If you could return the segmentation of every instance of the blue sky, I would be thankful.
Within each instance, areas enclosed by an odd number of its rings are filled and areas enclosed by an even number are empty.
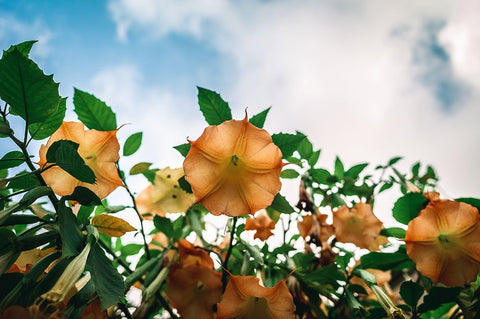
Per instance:
[[[480,172],[477,168],[480,159],[478,119],[480,115],[480,28],[479,5],[474,1],[408,1],[396,2],[374,1],[240,1],[218,0],[152,1],[144,0],[92,1],[0,1],[0,43],[3,49],[24,40],[39,39],[31,55],[46,72],[55,74],[55,80],[61,82],[61,95],[72,97],[74,87],[94,93],[117,111],[118,123],[131,123],[119,132],[121,139],[137,131],[144,131],[144,144],[137,157],[125,160],[126,167],[137,161],[154,161],[157,167],[181,165],[181,157],[170,147],[200,136],[204,123],[196,105],[196,85],[216,90],[231,104],[234,117],[241,118],[245,107],[253,114],[273,105],[266,127],[271,133],[302,131],[322,150],[321,164],[330,169],[337,154],[349,165],[361,162],[382,163],[397,155],[405,156],[404,169],[419,160],[436,168],[442,179],[440,185],[444,197],[478,196]]]

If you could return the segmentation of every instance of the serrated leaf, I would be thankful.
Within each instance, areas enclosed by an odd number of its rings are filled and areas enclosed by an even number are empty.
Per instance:
[[[36,40],[29,40],[31,41],[27,41],[14,45],[10,46],[10,48],[5,51],[8,52],[12,52],[15,48],[25,56],[28,57],[31,50],[33,46],[36,42],[39,42]]]
[[[20,165],[25,162],[25,160],[22,152],[16,151],[11,151],[3,156],[0,160],[0,169],[4,169],[16,167]]]
[[[92,222],[91,220],[91,225],[96,227],[99,232],[111,237],[118,237],[122,236],[127,232],[133,231],[137,230],[126,221],[120,218],[111,215],[105,214],[101,214],[93,217]]]
[[[142,132],[138,132],[129,136],[125,142],[123,150],[123,155],[125,156],[129,156],[133,154],[140,148],[142,141],[143,134]]]
[[[225,121],[232,119],[231,110],[227,102],[224,101],[218,93],[201,87],[197,87],[198,91],[198,102],[200,109],[204,116],[206,121],[209,125],[218,125]]]
[[[93,95],[75,88],[73,102],[75,107],[74,110],[81,122],[90,129],[95,129],[101,131],[113,131],[117,129],[116,115],[108,105]]]
[[[363,164],[358,164],[353,166],[350,168],[345,172],[345,176],[347,176],[357,180],[360,174],[369,164],[367,163],[361,163]]]
[[[149,169],[149,167],[153,164],[151,163],[146,162],[142,162],[136,164],[130,169],[129,174],[132,175],[142,174],[144,172]]]
[[[51,116],[44,121],[40,123],[33,123],[29,125],[28,129],[33,139],[37,140],[41,140],[51,136],[62,124],[65,116],[66,110],[66,98],[61,98],[59,103],[58,108],[54,115]]]
[[[394,205],[392,213],[394,218],[399,222],[406,225],[414,218],[419,214],[419,213],[425,206],[428,201],[422,194],[418,193],[407,193],[402,197],[397,200]]]
[[[110,260],[106,257],[104,252],[97,243],[94,243],[88,256],[87,263],[88,270],[90,271],[92,280],[95,286],[95,290],[100,299],[101,305],[101,309],[103,310],[120,302],[124,297],[124,293],[125,287],[122,276],[118,272]]]
[[[24,55],[15,47],[11,52],[4,52],[3,56],[0,60],[0,98],[10,106],[11,113],[18,115],[24,119],[29,124],[43,122],[57,112],[60,100],[60,96],[58,92],[59,84],[53,81],[53,75],[45,75],[38,65]]]
[[[297,132],[297,134],[280,133],[274,134],[272,136],[273,143],[279,147],[282,153],[282,158],[286,158],[292,155],[294,151],[298,148],[300,144],[306,137],[304,134]]]
[[[191,146],[190,143],[185,143],[172,147],[175,149],[184,157],[186,157],[189,151]]]
[[[252,124],[259,128],[263,128],[266,118],[271,108],[272,107],[268,107],[268,108],[261,112],[251,117],[249,121]]]
[[[289,214],[295,212],[294,208],[290,205],[286,198],[279,193],[274,197],[274,199],[272,203],[269,207],[280,212],[280,213]]]
[[[53,143],[48,149],[46,157],[48,163],[54,163],[74,177],[83,182],[90,183],[94,183],[96,179],[95,175],[91,168],[88,166],[77,152],[79,144],[69,140],[60,140]]]
[[[296,170],[290,169],[286,169],[282,171],[280,175],[281,178],[289,179],[293,179],[298,177],[300,175]]]

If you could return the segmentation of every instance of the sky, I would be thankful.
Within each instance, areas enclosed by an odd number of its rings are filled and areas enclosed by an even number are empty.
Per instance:
[[[245,107],[251,116],[272,105],[265,127],[270,133],[300,131],[307,134],[316,147],[323,149],[319,165],[331,170],[336,155],[348,166],[371,161],[373,167],[395,156],[404,156],[399,165],[404,171],[417,161],[432,165],[440,176],[440,190],[444,198],[477,197],[480,187],[480,128],[480,2],[474,0],[456,1],[374,1],[212,0],[155,1],[150,0],[87,1],[83,0],[59,1],[0,0],[0,44],[2,49],[26,40],[38,40],[30,56],[60,84],[60,95],[69,97],[67,104],[72,111],[73,87],[95,94],[114,109],[119,124],[128,123],[118,134],[123,141],[132,133],[144,131],[144,141],[141,150],[133,157],[122,159],[125,170],[137,162],[150,161],[158,168],[181,166],[182,158],[172,147],[198,137],[206,126],[197,104],[197,85],[216,91],[231,105],[233,118],[242,119]],[[295,201],[295,186],[287,185],[287,197]],[[146,182],[133,177],[134,186]],[[381,217],[390,214],[387,210],[375,213]],[[66,118],[76,119],[70,110]],[[0,147],[1,154],[6,153],[5,146]]]

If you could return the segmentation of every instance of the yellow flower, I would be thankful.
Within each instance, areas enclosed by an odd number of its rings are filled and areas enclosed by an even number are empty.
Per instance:
[[[195,196],[186,192],[179,187],[178,180],[180,178],[184,175],[183,168],[178,168],[172,169],[169,167],[156,172],[154,183],[139,193],[135,200],[139,211],[142,216],[149,213],[163,216],[167,213],[176,213],[185,212],[195,201]]]
[[[208,126],[196,141],[190,141],[191,147],[186,157],[183,165],[186,179],[190,184],[196,199],[214,215],[225,214],[229,216],[239,216],[247,214],[251,214],[270,205],[281,187],[280,173],[283,166],[281,150],[273,143],[271,136],[264,130],[256,127],[249,122],[247,116],[242,120],[230,120],[218,125]]]
[[[409,222],[405,238],[407,254],[416,264],[418,270],[424,275],[436,282],[442,283],[448,286],[460,286],[475,281],[480,270],[480,216],[478,210],[469,204],[448,200],[440,200],[436,197],[429,197],[431,202],[420,212],[418,216]]]
[[[124,186],[118,174],[116,163],[119,159],[119,151],[120,147],[116,135],[116,131],[108,131],[86,130],[81,122],[63,122],[59,129],[51,136],[46,145],[41,145],[39,154],[40,158],[39,164],[41,168],[47,167],[46,155],[49,147],[55,142],[63,139],[70,140],[79,144],[78,152],[87,165],[92,169],[96,177],[96,183],[90,184],[81,182],[56,165],[41,173],[47,185],[59,196],[64,196],[72,194],[76,186],[82,186],[88,188],[100,198],[104,198],[119,186]]]
[[[264,241],[274,234],[272,231],[275,227],[275,223],[267,214],[265,210],[261,210],[255,218],[250,218],[246,219],[246,224],[244,230],[256,230],[256,233],[254,234],[254,238],[258,238]]]
[[[259,279],[252,276],[238,276],[230,275],[230,279],[220,302],[217,307],[218,311],[217,315],[217,319],[237,318],[242,319],[254,318],[261,319],[286,319],[295,318],[295,306],[293,298],[286,285],[286,280],[281,281],[271,288],[264,287],[259,284]]]
[[[358,247],[372,250],[376,250],[381,242],[379,239],[384,237],[379,235],[381,230],[383,227],[383,223],[374,215],[370,204],[358,203],[352,208],[344,206],[333,212],[333,225],[335,228],[335,237],[340,242],[349,243],[353,243]]]

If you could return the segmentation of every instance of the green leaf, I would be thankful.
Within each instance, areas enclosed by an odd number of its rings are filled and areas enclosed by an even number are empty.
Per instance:
[[[141,174],[148,170],[152,163],[144,162],[143,162],[135,164],[130,170],[129,173],[130,175],[134,175]]]
[[[337,156],[335,160],[334,169],[334,177],[335,175],[338,179],[342,179],[344,175],[345,172],[343,163],[342,162],[338,156]]]
[[[34,123],[29,125],[28,129],[33,139],[37,140],[41,140],[46,138],[52,135],[62,124],[65,116],[66,110],[66,98],[61,98],[56,113],[51,116],[44,121],[40,123]]]
[[[276,193],[278,194],[274,197],[272,204],[269,207],[280,212],[280,213],[289,214],[295,212],[294,208],[291,206],[284,196],[280,195],[280,193]]]
[[[93,243],[87,260],[87,265],[89,272],[90,270],[92,280],[95,286],[95,290],[100,299],[101,305],[101,309],[103,310],[120,302],[124,297],[124,293],[125,287],[122,276],[118,272],[110,260],[106,257],[104,252],[97,243]]]
[[[124,156],[129,156],[135,153],[140,147],[141,146],[143,133],[141,132],[137,132],[139,133],[135,133],[128,137],[124,144],[123,153]]]
[[[312,177],[317,184],[329,185],[336,182],[338,180],[333,176],[325,169],[320,168],[318,169],[310,169],[309,172]]]
[[[459,202],[463,202],[473,206],[477,208],[480,212],[480,199],[474,198],[456,198],[458,199],[454,199]]]
[[[163,217],[156,215],[154,218],[154,224],[156,228],[157,229],[161,232],[165,234],[168,238],[172,238],[174,233],[173,225],[170,219],[165,217]]]
[[[353,166],[350,168],[345,172],[345,176],[347,176],[357,180],[360,174],[369,164],[367,163],[361,163],[363,164],[358,164]]]
[[[365,318],[368,313],[367,311],[362,304],[359,303],[359,302],[352,293],[348,290],[346,290],[345,293],[345,299],[349,309],[351,309],[352,314],[353,316],[351,317],[360,318]]]
[[[424,288],[418,284],[410,280],[411,281],[407,281],[403,282],[400,288],[400,294],[405,303],[412,307],[414,309],[415,309],[420,298],[423,294],[424,292]]]
[[[178,181],[180,188],[186,192],[191,194],[192,193],[193,193],[191,186],[188,182],[187,180],[186,182],[185,176],[182,176]]]
[[[60,100],[58,89],[59,84],[53,81],[53,75],[46,76],[41,69],[33,61],[26,57],[16,48],[9,52],[4,52],[3,56],[0,60],[0,98],[8,104],[12,113],[18,115],[24,119],[28,124],[42,122],[57,112]]]
[[[10,46],[10,48],[5,51],[7,52],[11,52],[16,49],[25,56],[28,57],[31,50],[33,46],[36,42],[39,42],[36,40],[30,40],[32,41],[27,41],[14,45]]]
[[[413,261],[409,258],[407,254],[403,252],[386,253],[376,252],[371,252],[361,257],[361,266],[365,269],[373,268],[374,269],[385,270],[397,270],[406,268],[413,265]]]
[[[46,157],[48,163],[56,163],[61,168],[74,177],[83,182],[90,183],[94,183],[96,179],[94,173],[77,152],[79,144],[68,140],[60,140],[53,143],[48,149]]]
[[[279,147],[282,153],[283,158],[286,158],[292,155],[294,151],[298,148],[300,144],[306,137],[303,133],[297,132],[297,134],[279,133],[272,135],[273,143]]]
[[[3,156],[0,160],[0,169],[3,169],[15,167],[20,165],[25,162],[25,160],[23,156],[23,153],[18,151],[11,151]]]
[[[375,276],[370,272],[364,269],[357,267],[353,270],[353,274],[359,277],[364,280],[366,284],[370,286],[373,285],[377,285],[377,281]]]
[[[189,151],[191,146],[190,143],[185,143],[172,147],[175,149],[184,157],[186,157]]]
[[[395,164],[403,158],[404,157],[398,156],[400,157],[395,157],[389,160],[388,165],[389,166],[391,166]]]
[[[75,88],[73,102],[75,107],[74,110],[81,122],[85,124],[89,129],[93,129],[101,131],[113,131],[117,129],[116,115],[106,103],[97,98],[93,95]]]
[[[296,178],[300,175],[296,170],[292,169],[286,169],[282,171],[280,175],[281,178],[292,179]]]
[[[64,202],[60,202],[58,209],[58,225],[60,236],[62,240],[62,252],[63,256],[72,256],[77,255],[81,252],[83,244],[83,236],[79,227],[77,219],[70,208],[66,206]]]
[[[21,200],[17,203],[10,206],[0,211],[0,225],[13,213],[19,211],[25,210],[29,206],[35,202],[39,198],[45,196],[51,193],[51,189],[46,186],[40,186],[30,190],[26,193],[24,195]]]
[[[228,120],[232,120],[231,110],[227,102],[224,101],[218,93],[201,87],[197,87],[198,91],[198,103],[207,123],[210,125],[218,125]]]
[[[252,124],[259,128],[263,128],[267,115],[269,112],[271,108],[272,107],[268,107],[268,108],[261,112],[251,117],[249,121]]]
[[[77,219],[80,224],[86,224],[87,221],[91,215],[95,207],[96,206],[91,206],[81,205],[81,206],[77,214]]]
[[[420,211],[424,208],[428,201],[422,194],[418,193],[408,193],[397,200],[394,205],[393,210],[393,217],[399,222],[406,225],[414,218],[418,215]]]
[[[393,183],[389,182],[385,182],[381,187],[379,191],[379,193],[380,193],[391,188],[393,185]]]
[[[78,187],[75,187],[74,192],[70,195],[62,197],[65,200],[71,200],[76,201],[82,205],[89,206],[103,205],[100,199],[94,192],[89,189],[85,187],[80,186],[76,186]]]
[[[425,312],[431,310],[437,309],[439,307],[443,304],[451,302],[456,302],[457,297],[463,288],[461,287],[448,288],[446,287],[434,287],[429,290],[428,294],[424,296],[423,302],[418,308],[419,312]]]
[[[403,239],[405,236],[406,231],[402,228],[398,227],[393,227],[391,228],[385,228],[380,231],[380,235],[386,236],[389,237],[395,237],[401,239]]]
[[[38,186],[40,186],[40,183],[36,176],[30,172],[24,170],[14,176],[22,176],[10,181],[7,186],[9,188],[16,190],[27,190],[32,189]]]
[[[346,281],[346,277],[344,271],[340,270],[337,264],[333,263],[333,264],[319,268],[311,272],[306,274],[303,278],[306,282],[318,282],[324,284],[330,284],[334,287],[339,287],[338,281]]]

